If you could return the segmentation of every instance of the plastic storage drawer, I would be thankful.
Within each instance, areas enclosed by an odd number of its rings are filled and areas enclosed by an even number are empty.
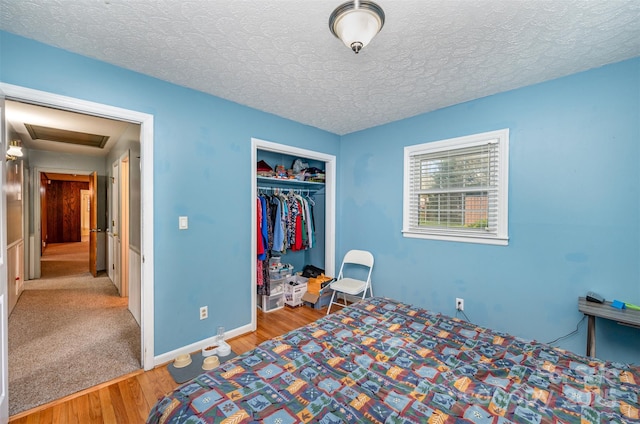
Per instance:
[[[282,293],[269,296],[263,295],[262,298],[262,303],[261,308],[263,312],[271,312],[280,309],[284,307],[284,297]]]
[[[285,279],[283,278],[281,279],[271,279],[270,284],[270,295],[272,296],[277,295],[281,295],[284,293],[284,289]]]

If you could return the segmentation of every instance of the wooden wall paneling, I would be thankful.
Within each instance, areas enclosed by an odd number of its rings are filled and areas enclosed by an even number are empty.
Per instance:
[[[58,216],[59,212],[61,212],[61,205],[59,200],[62,188],[62,183],[57,181],[48,181],[46,193],[47,202],[47,244],[52,243],[58,243],[62,242],[62,221]]]
[[[47,203],[48,207],[47,216],[47,243],[81,242],[81,190],[88,189],[88,183],[84,182],[59,181],[55,180],[47,183]]]
[[[63,221],[63,238],[65,242],[77,242],[81,241],[81,225],[79,225],[81,213],[80,212],[80,205],[81,201],[80,188],[76,189],[75,183],[65,182],[63,185],[62,197],[63,207],[63,213],[62,217]]]

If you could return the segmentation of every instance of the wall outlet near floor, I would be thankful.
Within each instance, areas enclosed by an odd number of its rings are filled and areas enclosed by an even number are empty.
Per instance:
[[[464,299],[462,298],[456,298],[456,310],[460,311],[464,311]]]
[[[208,308],[207,306],[204,306],[200,307],[200,320],[204,320],[204,319],[208,318]]]

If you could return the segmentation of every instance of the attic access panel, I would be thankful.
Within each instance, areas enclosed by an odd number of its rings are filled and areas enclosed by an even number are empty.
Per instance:
[[[85,133],[36,125],[25,123],[25,126],[30,135],[33,140],[44,140],[98,148],[102,149],[109,139],[109,136]]]

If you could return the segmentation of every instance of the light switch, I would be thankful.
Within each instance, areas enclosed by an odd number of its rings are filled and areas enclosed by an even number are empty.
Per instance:
[[[188,217],[186,216],[180,216],[179,219],[179,229],[183,230],[184,229],[188,229]]]

